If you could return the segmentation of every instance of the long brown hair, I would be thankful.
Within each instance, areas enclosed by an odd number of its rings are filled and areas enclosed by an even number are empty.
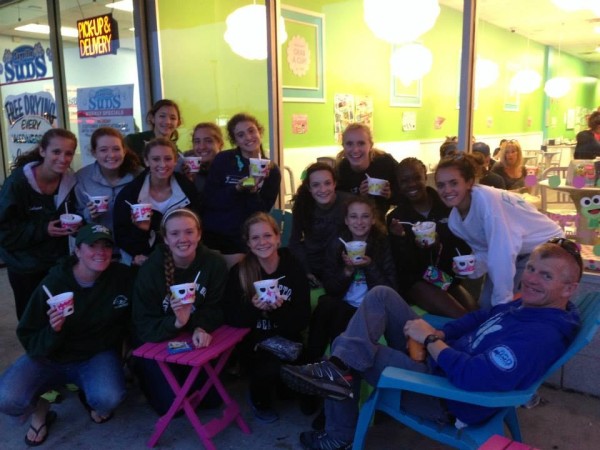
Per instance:
[[[302,226],[303,231],[304,230],[311,226],[312,220],[314,215],[314,211],[316,203],[312,195],[309,190],[310,186],[310,176],[314,173],[320,171],[325,171],[330,173],[334,183],[336,183],[337,179],[335,171],[331,165],[321,162],[317,162],[312,164],[306,169],[304,178],[295,195],[292,211],[295,218],[297,218]]]
[[[22,167],[31,162],[37,161],[42,162],[44,159],[40,153],[40,150],[46,150],[50,144],[51,139],[58,137],[70,140],[77,146],[78,140],[74,133],[68,130],[60,128],[53,128],[45,132],[37,146],[31,150],[17,156],[9,168],[13,170],[18,167]]]
[[[257,257],[249,250],[244,257],[239,263],[239,280],[246,299],[251,300],[255,292],[253,282],[261,280],[261,267]],[[248,242],[250,233],[251,226],[261,222],[268,224],[276,235],[280,237],[280,231],[276,222],[272,216],[264,212],[257,212],[252,215],[244,222],[242,235],[244,242]]]
[[[142,166],[141,162],[137,154],[130,150],[126,144],[123,136],[117,129],[110,127],[100,127],[94,131],[90,139],[91,149],[94,156],[98,145],[98,141],[101,137],[110,136],[119,139],[121,145],[124,150],[124,156],[123,161],[118,170],[118,175],[122,177],[129,173],[136,175]]]

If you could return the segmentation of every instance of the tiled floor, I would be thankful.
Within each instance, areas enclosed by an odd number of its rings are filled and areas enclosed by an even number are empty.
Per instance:
[[[134,386],[125,402],[117,411],[114,419],[102,425],[93,424],[74,394],[66,391],[64,402],[53,407],[58,413],[58,419],[51,429],[50,436],[42,448],[51,449],[125,449],[132,450],[145,448],[145,444],[152,431],[156,416],[146,404],[138,389]],[[600,400],[589,396],[543,388],[541,394],[547,403],[531,410],[520,409],[519,416],[525,442],[542,450],[596,450],[600,441]],[[295,402],[278,404],[282,419],[273,424],[267,425],[256,422],[245,401],[246,383],[242,379],[228,382],[228,388],[239,401],[245,418],[254,432],[246,436],[235,426],[230,427],[215,438],[214,442],[219,449],[268,450],[272,449],[289,450],[301,449],[297,433],[309,428],[312,417],[303,416]],[[367,448],[381,450],[429,450],[446,448],[423,437],[387,419],[375,425],[369,433]],[[5,294],[0,306],[0,373],[23,352],[13,332],[16,324],[11,291],[6,279],[6,270],[0,270],[0,291]],[[157,449],[197,449],[202,447],[191,426],[184,417],[173,421],[160,440]],[[16,425],[8,417],[0,415],[0,450],[26,448],[23,440],[28,424]],[[200,417],[206,417],[211,413],[203,412]]]

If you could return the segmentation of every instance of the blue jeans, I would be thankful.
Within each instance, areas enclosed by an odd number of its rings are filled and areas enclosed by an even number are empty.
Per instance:
[[[418,318],[416,314],[397,292],[386,286],[377,286],[369,291],[349,323],[346,331],[336,338],[332,346],[332,355],[343,361],[352,369],[355,376],[353,382],[354,398],[339,401],[327,399],[325,402],[326,430],[331,437],[349,442],[353,440],[357,420],[361,377],[374,387],[385,367],[390,366],[422,372],[430,372],[429,366],[425,363],[417,362],[411,359],[406,352],[406,339],[403,330],[406,321]],[[417,394],[403,395],[403,409],[424,417],[445,421],[447,415],[444,407],[438,398]],[[386,338],[387,346],[377,343],[382,335]]]
[[[0,377],[0,411],[11,416],[21,417],[30,415],[35,409],[39,396],[48,390],[67,383],[76,384],[85,394],[88,403],[92,409],[102,416],[107,416],[121,403],[126,394],[125,381],[119,354],[113,350],[98,353],[84,361],[65,363],[58,363],[45,358],[33,358],[25,354],[15,361]]]

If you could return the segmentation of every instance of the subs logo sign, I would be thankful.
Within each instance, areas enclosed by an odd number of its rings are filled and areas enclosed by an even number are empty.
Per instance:
[[[109,54],[116,54],[119,47],[118,24],[112,17],[111,13],[98,16],[77,21],[79,48],[80,58],[85,58],[101,56]]]
[[[44,49],[39,42],[34,45],[22,45],[11,50],[5,48],[0,67],[0,74],[4,74],[5,84],[42,79],[48,77],[48,66]]]

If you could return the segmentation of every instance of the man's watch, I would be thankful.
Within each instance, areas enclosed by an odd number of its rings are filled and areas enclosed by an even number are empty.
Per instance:
[[[424,339],[423,344],[425,347],[426,349],[428,345],[441,339],[442,338],[435,334],[430,334]]]

